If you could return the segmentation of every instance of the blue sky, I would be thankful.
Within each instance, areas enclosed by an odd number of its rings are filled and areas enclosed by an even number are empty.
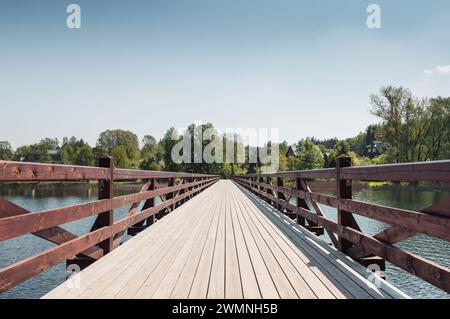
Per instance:
[[[450,72],[445,66],[450,65],[450,2],[446,0],[421,1],[401,0],[392,1],[328,0],[303,1],[295,0],[173,0],[127,1],[109,0],[45,1],[1,0],[0,8],[0,140],[8,140],[15,146],[36,142],[42,137],[81,136],[93,145],[101,130],[118,128],[133,130],[141,139],[145,133],[160,137],[169,126],[182,127],[196,120],[211,122],[219,128],[278,127],[281,138],[293,142],[307,136],[343,138],[353,136],[376,120],[370,113],[370,94],[378,92],[381,86],[392,84],[406,86],[417,96],[450,95]],[[75,30],[66,28],[66,6],[76,2],[81,8],[82,28]],[[371,2],[381,6],[382,27],[378,30],[368,29],[366,8]]]

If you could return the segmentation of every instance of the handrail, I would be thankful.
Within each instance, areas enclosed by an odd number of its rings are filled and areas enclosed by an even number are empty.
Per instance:
[[[441,161],[409,163],[391,164],[366,166],[344,167],[341,170],[341,177],[350,180],[373,181],[450,181],[450,160],[444,160]],[[290,178],[315,179],[334,179],[336,175],[334,167],[333,168],[320,169],[282,172],[259,174],[252,174],[240,175],[243,177],[257,177]]]
[[[41,181],[86,181],[93,180],[108,179],[110,175],[110,168],[82,166],[50,164],[4,161],[0,161],[0,182],[6,182]],[[211,176],[206,174],[200,174],[176,172],[154,171],[149,171],[126,169],[119,169],[113,168],[114,181],[120,181],[155,178],[183,178],[204,177]]]
[[[337,164],[336,168],[318,170],[274,173],[275,174],[254,174],[234,176],[234,180],[289,216],[297,219],[299,224],[319,234],[326,230],[335,247],[366,266],[373,262],[383,267],[386,260],[445,291],[450,293],[450,269],[446,267],[416,255],[394,245],[416,234],[423,234],[450,242],[450,195],[419,212],[363,202],[352,199],[352,181],[428,181],[450,182],[450,161],[443,161],[359,167],[351,167],[350,157],[342,156],[336,159]],[[390,226],[385,230],[373,236],[364,234],[352,214],[355,214],[386,223]],[[308,184],[311,180],[332,179],[336,181],[336,197],[311,191]],[[337,209],[337,222],[326,217],[319,204]],[[284,184],[284,179],[294,179],[295,185],[291,188]],[[289,203],[291,198],[296,198],[296,204]]]
[[[160,219],[216,182],[220,177],[216,175],[199,174],[178,172],[170,172],[116,169],[113,164],[113,159],[109,157],[99,158],[99,167],[79,166],[0,161],[0,182],[39,182],[60,181],[69,182],[99,180],[99,200],[86,203],[36,212],[31,212],[3,198],[0,198],[0,242],[27,234],[32,234],[58,245],[39,254],[0,269],[0,293],[7,290],[51,267],[62,261],[67,260],[68,265],[75,264],[84,267],[94,262],[115,248],[119,246],[126,231],[132,236],[155,223],[155,218]],[[94,224],[88,233],[79,237],[60,227],[64,224],[85,218],[90,216],[97,216]],[[112,185],[117,181],[135,181],[144,179],[145,183],[139,193],[114,197]],[[114,209],[131,205],[126,216],[118,221],[114,221]],[[162,202],[156,205],[155,198],[160,198]],[[141,202],[145,202],[139,213],[138,211]],[[161,182],[167,183],[163,188]]]

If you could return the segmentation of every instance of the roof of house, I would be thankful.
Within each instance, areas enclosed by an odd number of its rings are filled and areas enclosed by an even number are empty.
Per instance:
[[[293,146],[289,146],[289,147],[286,153],[286,156],[295,156],[297,155],[295,150]]]

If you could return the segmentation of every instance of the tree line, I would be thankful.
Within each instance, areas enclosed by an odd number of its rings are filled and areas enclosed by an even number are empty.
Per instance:
[[[364,165],[450,159],[450,98],[437,97],[433,98],[417,98],[407,88],[388,86],[380,89],[379,93],[371,96],[372,112],[380,121],[376,124],[368,126],[365,131],[353,137],[341,140],[334,138],[322,140],[312,137],[303,139],[292,145],[288,145],[286,141],[279,143],[279,171],[334,167],[336,157],[342,154],[346,154],[352,157],[353,165]],[[122,168],[135,168],[151,170],[181,171],[199,173],[220,174],[225,177],[250,172],[259,172],[265,165],[259,159],[253,164],[249,159],[251,153],[259,149],[238,143],[238,136],[214,134],[207,139],[202,138],[202,133],[214,127],[210,122],[199,127],[193,124],[186,128],[186,132],[177,132],[172,126],[160,140],[148,134],[139,142],[138,136],[132,132],[123,130],[108,130],[100,133],[96,145],[92,147],[82,139],[74,137],[62,139],[46,138],[35,144],[22,146],[14,150],[7,141],[0,142],[0,160],[11,160],[35,162],[49,162],[76,165],[94,166],[97,158],[104,155],[111,155],[115,160],[116,166]],[[234,152],[239,146],[245,151],[245,163],[237,163],[236,158],[228,158],[226,149],[214,149],[213,152],[224,152],[224,163],[175,163],[171,157],[172,148],[181,138],[181,134],[190,136],[192,140],[201,139],[202,152],[216,137],[222,139],[224,145],[232,145]],[[262,147],[270,151],[276,143],[269,142]],[[192,157],[196,156],[192,147]],[[172,137],[179,136],[178,140]]]

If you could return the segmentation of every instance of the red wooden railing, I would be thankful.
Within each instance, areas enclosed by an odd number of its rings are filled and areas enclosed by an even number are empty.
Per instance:
[[[155,219],[159,219],[216,182],[220,176],[198,174],[118,169],[114,168],[113,161],[110,157],[99,158],[99,167],[87,167],[17,162],[0,161],[0,182],[39,182],[62,181],[66,182],[99,180],[99,200],[72,206],[37,212],[30,212],[3,198],[0,198],[0,242],[30,233],[58,245],[39,254],[10,265],[0,270],[0,292],[7,290],[53,266],[65,260],[70,264],[76,264],[85,267],[120,245],[126,232],[133,235],[154,223]],[[96,219],[90,231],[82,236],[77,236],[59,226],[74,221],[97,215]],[[119,181],[136,181],[144,179],[144,184],[139,193],[116,197],[113,194],[113,183]],[[114,221],[114,210],[127,205],[131,205],[124,219]],[[155,205],[155,200],[158,196],[162,203]],[[145,202],[141,210],[137,212],[141,202]],[[161,187],[161,183],[168,186]]]
[[[420,212],[384,206],[358,201],[352,199],[352,181],[386,181],[427,182],[431,181],[450,182],[450,161],[442,161],[359,167],[351,167],[351,161],[349,157],[342,156],[337,159],[337,168],[267,174],[254,174],[234,177],[235,181],[253,192],[289,216],[297,219],[297,223],[321,235],[326,230],[335,247],[367,266],[377,262],[383,269],[385,260],[450,293],[450,269],[394,245],[416,234],[423,234],[450,242],[450,195]],[[363,233],[355,219],[353,213],[391,225],[387,229],[373,236]],[[308,184],[313,180],[336,180],[336,197],[311,191]],[[337,222],[326,217],[319,204],[337,209]],[[289,203],[292,197],[296,198],[296,205]],[[290,187],[285,186],[288,180],[295,185]]]

